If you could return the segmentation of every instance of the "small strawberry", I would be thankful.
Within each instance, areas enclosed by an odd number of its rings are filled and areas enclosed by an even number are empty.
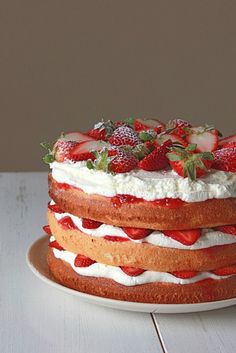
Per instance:
[[[126,152],[128,153],[123,152],[119,152],[110,163],[110,170],[115,173],[124,173],[129,172],[137,167],[138,163],[138,161],[132,153]]]
[[[90,229],[96,229],[100,227],[102,223],[100,222],[89,219],[83,218],[82,220],[82,224],[83,228]]]
[[[131,267],[127,266],[120,266],[121,270],[126,274],[129,276],[132,276],[133,277],[141,275],[144,271],[145,273],[145,270],[138,268]]]
[[[55,240],[51,242],[49,242],[49,247],[56,248],[58,250],[64,250],[64,248]]]
[[[219,141],[219,146],[223,146],[227,143],[234,142],[236,142],[236,134],[230,136],[228,136],[224,138]]]
[[[114,123],[110,120],[106,122],[103,121],[96,124],[92,130],[88,131],[87,135],[97,140],[101,140],[105,141],[111,136],[114,131],[116,127]]]
[[[63,213],[65,212],[56,204],[53,204],[53,205],[48,202],[48,208],[53,212],[62,214]]]
[[[141,160],[138,164],[139,168],[149,171],[157,171],[165,168],[168,164],[168,159],[166,155],[169,150],[169,148],[172,144],[170,140],[165,141],[161,146],[157,147],[149,154]]]
[[[214,158],[212,168],[229,172],[236,172],[236,148],[232,147],[230,148],[223,148],[219,150],[217,150],[213,152]]]
[[[172,272],[170,273],[176,277],[183,279],[188,279],[193,277],[197,275],[199,273],[196,271],[174,271],[176,272]]]
[[[219,139],[218,132],[217,130],[211,127],[205,126],[207,127],[199,127],[190,129],[190,133],[187,135],[186,139],[189,144],[195,144],[197,145],[196,150],[196,152],[211,152],[217,149],[219,143]]]
[[[70,155],[71,151],[79,145],[79,143],[74,141],[64,141],[63,139],[59,139],[55,144],[52,151],[52,154],[57,162],[62,162],[66,160],[70,159]]]
[[[146,237],[153,232],[152,231],[152,230],[140,228],[124,227],[123,226],[123,230],[131,239],[136,240],[142,239]]]
[[[126,145],[134,146],[142,142],[139,139],[137,134],[131,127],[126,125],[122,125],[115,130],[112,135],[108,140],[110,144],[117,146],[121,146]]]
[[[104,148],[110,146],[106,142],[94,140],[95,141],[89,141],[83,142],[74,147],[70,152],[69,156],[70,160],[75,161],[81,161],[90,159],[93,160],[95,159],[94,153],[93,152],[95,151],[99,151]]]
[[[167,156],[172,169],[182,177],[188,177],[192,180],[196,180],[196,178],[203,175],[211,168],[213,159],[213,154],[210,152],[194,153],[196,146],[197,145],[191,144],[186,148],[173,147],[171,152],[167,153]]]
[[[177,118],[169,121],[166,126],[166,132],[172,134],[180,136],[180,137],[185,136],[189,128],[193,127],[192,126],[189,122],[179,118]]]
[[[232,225],[228,225],[220,226],[213,228],[216,230],[227,234],[236,235],[236,224]]]
[[[102,237],[106,240],[114,242],[122,242],[129,241],[129,239],[117,236],[104,235],[106,236]]]
[[[221,268],[211,271],[212,272],[217,275],[220,276],[225,276],[232,275],[236,274],[236,264],[234,265],[232,265]]]
[[[74,262],[74,266],[77,267],[86,267],[90,266],[95,263],[97,262],[88,257],[84,255],[80,254],[78,254],[75,259]]]
[[[44,230],[46,234],[51,235],[52,235],[52,233],[49,225],[45,225],[44,227],[43,225],[43,230]]]
[[[191,229],[187,230],[168,230],[162,231],[163,234],[185,245],[187,245],[189,246],[193,244],[198,240],[201,235],[201,230],[199,229]]]
[[[134,130],[138,132],[140,131],[144,131],[152,129],[158,133],[162,132],[164,129],[165,125],[161,122],[159,120],[153,119],[135,119],[134,124]]]
[[[69,216],[66,216],[64,217],[57,222],[64,228],[72,230],[74,229],[78,229],[76,225],[75,225],[73,221]]]

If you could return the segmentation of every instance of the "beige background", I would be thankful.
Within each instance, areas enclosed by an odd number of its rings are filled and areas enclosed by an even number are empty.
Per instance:
[[[119,118],[131,115],[160,117],[165,120],[179,116],[189,119],[196,123],[207,121],[216,125],[227,134],[236,130],[236,103],[235,99],[236,83],[236,1],[199,0],[113,1],[96,0],[92,1],[17,1],[5,0],[0,2],[0,68],[1,170],[46,170],[40,159],[43,153],[38,144],[43,140],[53,140],[61,131],[72,130],[85,130],[102,116],[106,118]]]

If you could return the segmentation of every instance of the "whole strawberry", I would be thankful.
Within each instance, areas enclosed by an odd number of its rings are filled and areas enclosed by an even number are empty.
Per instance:
[[[128,152],[119,152],[115,158],[111,161],[110,166],[111,171],[117,173],[125,173],[130,171],[136,168],[138,164],[138,160],[136,159],[132,153]]]
[[[157,171],[165,168],[168,164],[168,159],[166,155],[169,150],[169,148],[172,143],[169,139],[161,145],[162,146],[157,147],[149,154],[141,160],[138,164],[139,168],[149,171]]]
[[[70,152],[80,143],[73,141],[65,141],[62,139],[58,139],[53,148],[52,155],[53,155],[55,160],[59,162],[62,162],[68,159],[70,159]]]
[[[120,146],[125,145],[134,146],[140,143],[142,143],[141,142],[137,134],[131,127],[126,125],[122,125],[115,130],[109,139],[109,143],[116,146]]]
[[[215,169],[230,172],[236,172],[236,147],[231,147],[229,148],[223,148],[219,150],[217,150],[213,152],[214,158],[212,167]]]
[[[167,153],[167,155],[170,164],[173,170],[181,176],[184,177],[188,177],[192,180],[196,180],[196,178],[201,176],[208,172],[212,165],[213,159],[213,154],[210,152],[194,153],[196,150],[196,145],[191,144],[186,148],[173,147],[171,152]]]

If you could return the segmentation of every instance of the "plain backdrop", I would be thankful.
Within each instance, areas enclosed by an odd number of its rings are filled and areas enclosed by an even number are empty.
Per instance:
[[[4,171],[37,170],[47,170],[41,160],[43,153],[39,145],[40,141],[50,141],[55,139],[61,131],[86,130],[102,117],[106,119],[118,119],[129,116],[156,117],[165,120],[177,117],[187,118],[195,124],[212,123],[226,134],[236,133],[236,1],[226,0],[163,0],[124,1],[120,0],[68,1],[22,1],[1,0],[0,5],[0,102],[1,136],[0,140],[1,156],[0,170]]]

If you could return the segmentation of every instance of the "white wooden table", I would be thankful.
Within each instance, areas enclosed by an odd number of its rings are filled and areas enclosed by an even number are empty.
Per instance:
[[[0,173],[0,180],[0,325],[0,353],[91,353],[95,352],[108,353],[151,353],[155,352],[184,353],[236,353],[236,306],[215,311],[196,314],[154,315],[114,310],[84,303],[77,298],[61,292],[42,282],[31,273],[26,264],[25,257],[28,246],[35,240],[42,235],[41,227],[46,223],[45,216],[48,198],[47,193],[47,178],[46,173]]]

